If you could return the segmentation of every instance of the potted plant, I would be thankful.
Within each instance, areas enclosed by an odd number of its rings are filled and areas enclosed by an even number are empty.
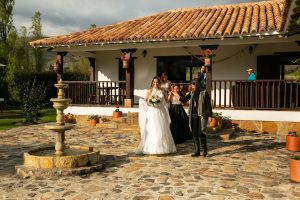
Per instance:
[[[75,115],[69,113],[65,115],[64,116],[64,122],[67,123],[76,123],[76,119]]]
[[[125,53],[125,55],[120,57],[122,58],[121,59],[123,63],[123,68],[128,68],[129,67],[130,53]]]
[[[211,64],[211,58],[213,55],[213,54],[212,50],[208,49],[206,49],[200,52],[200,60],[201,58],[204,62],[205,67],[206,66],[210,66]]]
[[[290,178],[291,180],[296,182],[300,182],[300,155],[292,155],[290,158]]]
[[[119,109],[119,105],[117,105],[115,110],[113,112],[113,117],[115,118],[122,117],[122,113]]]
[[[89,119],[91,127],[92,126],[96,126],[96,125],[99,121],[99,116],[97,115],[90,115],[88,119]]]
[[[286,136],[286,149],[290,151],[300,151],[300,135],[294,130],[289,130],[288,134]]]
[[[222,113],[215,113],[213,112],[211,119],[210,123],[209,121],[209,126],[211,127],[222,126]]]

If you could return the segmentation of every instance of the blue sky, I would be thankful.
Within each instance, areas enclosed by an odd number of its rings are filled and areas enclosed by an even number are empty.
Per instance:
[[[37,10],[41,12],[42,20],[42,28],[44,36],[53,36],[81,30],[87,28],[92,24],[99,26],[105,25],[137,18],[177,8],[183,8],[203,6],[214,5],[219,5],[235,3],[250,2],[256,2],[261,0],[182,0],[83,0],[15,0],[14,15],[14,25],[18,28],[21,26],[30,27],[32,17]]]

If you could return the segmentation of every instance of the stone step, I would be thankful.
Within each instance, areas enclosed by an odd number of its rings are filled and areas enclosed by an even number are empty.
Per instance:
[[[235,129],[220,129],[216,131],[208,131],[207,133],[207,137],[213,139],[229,140],[234,138],[235,134]]]

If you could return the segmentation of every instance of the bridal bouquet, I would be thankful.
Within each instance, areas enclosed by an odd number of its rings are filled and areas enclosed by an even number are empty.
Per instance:
[[[152,95],[149,100],[149,103],[154,107],[159,107],[161,102],[161,101],[160,97],[156,95]]]

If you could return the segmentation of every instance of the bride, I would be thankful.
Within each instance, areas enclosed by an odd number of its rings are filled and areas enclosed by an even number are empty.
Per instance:
[[[160,81],[158,77],[153,77],[151,84],[151,88],[147,92],[146,99],[139,99],[139,122],[141,133],[141,141],[136,152],[138,154],[166,154],[176,152],[176,147],[170,131],[170,119],[169,114],[167,108],[166,98],[163,92],[160,88]]]

